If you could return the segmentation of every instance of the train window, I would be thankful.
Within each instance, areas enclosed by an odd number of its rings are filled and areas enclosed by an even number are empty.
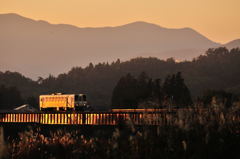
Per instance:
[[[78,95],[75,95],[75,101],[78,101],[80,99]]]
[[[86,95],[83,95],[82,97],[83,101],[86,101]]]

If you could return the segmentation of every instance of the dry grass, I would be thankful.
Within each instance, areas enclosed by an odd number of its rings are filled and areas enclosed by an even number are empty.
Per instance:
[[[223,110],[213,109],[206,111],[201,111],[199,108],[194,110],[189,110],[179,111],[174,115],[169,115],[166,122],[159,126],[148,126],[136,127],[130,120],[121,122],[119,126],[109,133],[109,130],[94,128],[98,132],[93,135],[85,135],[79,130],[66,130],[60,129],[57,131],[50,131],[50,135],[43,135],[40,129],[27,131],[19,134],[19,138],[8,142],[6,154],[10,158],[85,158],[89,159],[108,158],[165,158],[171,159],[192,158],[196,159],[209,158],[240,158],[240,153],[239,149],[240,145],[240,117],[239,110]]]

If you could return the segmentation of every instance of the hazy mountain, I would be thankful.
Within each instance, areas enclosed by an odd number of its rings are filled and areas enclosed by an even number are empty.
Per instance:
[[[173,29],[165,28],[157,25],[144,22],[136,22],[120,26],[112,27],[90,28],[80,28],[75,26],[62,24],[51,24],[45,21],[38,21],[23,17],[16,14],[0,14],[0,71],[8,70],[20,72],[29,77],[36,78],[39,76],[46,76],[49,74],[56,74],[68,71],[72,66],[85,66],[91,62],[95,63],[99,62],[114,61],[118,58],[125,60],[135,57],[141,56],[146,57],[152,56],[164,59],[171,57],[181,60],[193,58],[204,52],[207,48],[220,46],[221,45],[208,39],[191,28]]]
[[[235,48],[239,47],[237,48],[240,48],[240,39],[236,39],[236,40],[231,41],[223,45],[225,46],[225,47],[229,49]]]

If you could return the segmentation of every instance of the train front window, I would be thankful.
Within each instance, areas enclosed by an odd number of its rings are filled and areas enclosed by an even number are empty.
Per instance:
[[[78,95],[75,95],[75,101],[79,101],[81,98],[80,99]]]
[[[86,95],[83,95],[82,97],[83,101],[86,101]]]

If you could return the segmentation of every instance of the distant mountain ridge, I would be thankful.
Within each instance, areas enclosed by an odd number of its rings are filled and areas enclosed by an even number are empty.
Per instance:
[[[212,41],[190,28],[174,29],[165,28],[154,24],[139,21],[124,25],[114,27],[86,28],[82,28],[66,24],[51,24],[45,21],[41,20],[36,21],[16,14],[0,14],[0,71],[8,70],[20,72],[27,76],[35,79],[39,76],[45,77],[50,74],[58,74],[67,71],[74,66],[86,66],[91,62],[95,63],[102,62],[111,62],[117,59],[126,60],[137,57],[155,57],[163,59],[171,57],[181,60],[189,60],[203,53],[209,48],[221,46],[221,44]]]
[[[237,48],[240,48],[240,39],[236,39],[236,40],[231,41],[223,45],[224,46],[229,49],[235,48],[239,47]]]

